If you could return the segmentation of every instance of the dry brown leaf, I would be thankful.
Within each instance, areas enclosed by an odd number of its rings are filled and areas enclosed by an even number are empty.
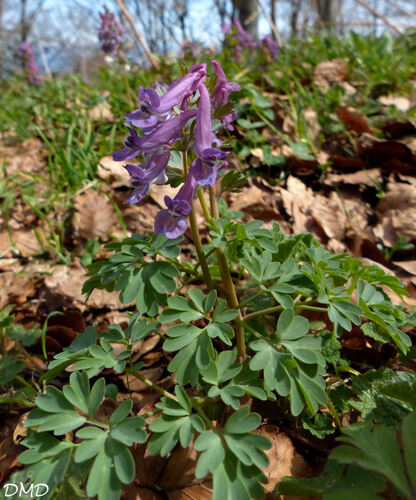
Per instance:
[[[111,156],[104,156],[99,162],[97,168],[97,175],[102,179],[110,182],[119,181],[126,185],[130,185],[130,177],[127,171],[123,166],[123,162],[117,162],[113,160]]]
[[[49,312],[57,309],[61,307],[66,303],[72,306],[76,305],[81,312],[87,307],[117,309],[123,309],[127,304],[123,304],[119,301],[117,292],[108,292],[105,290],[94,290],[86,303],[84,295],[82,295],[82,287],[86,279],[86,271],[76,260],[72,266],[55,266],[51,271],[51,275],[45,278],[44,285],[42,289],[41,300],[43,305]]]
[[[324,61],[318,64],[315,69],[314,74],[314,83],[322,90],[329,84],[342,82],[348,80],[349,76],[349,70],[347,62],[344,59],[339,58],[331,60]]]
[[[336,109],[337,115],[344,124],[348,130],[351,130],[359,134],[366,132],[372,132],[367,122],[367,118],[365,114],[358,110],[350,107],[340,107]]]
[[[364,169],[368,166],[362,159],[348,156],[342,156],[332,154],[334,155],[329,155],[329,160],[331,164],[332,169],[344,171],[353,172],[359,170]]]
[[[416,276],[416,260],[411,260],[407,261],[392,261],[393,264],[403,269],[408,273],[413,275]]]
[[[378,100],[382,105],[389,106],[395,106],[397,110],[401,111],[402,112],[406,112],[410,109],[411,105],[411,101],[407,98],[402,96],[388,95],[386,96],[381,96]]]
[[[111,107],[108,101],[104,101],[99,103],[92,108],[88,112],[88,118],[92,121],[114,122],[114,116],[111,110]]]
[[[382,177],[380,169],[376,169],[360,170],[356,172],[345,174],[340,174],[328,173],[325,180],[326,184],[334,185],[345,184],[350,184],[354,185],[359,184],[369,186],[374,186],[382,182]]]
[[[76,196],[75,201],[75,207],[78,213],[74,220],[74,224],[77,229],[80,236],[85,239],[93,239],[97,237],[104,239],[108,239],[110,233],[114,232],[119,223],[116,213],[112,204],[106,196],[102,193],[97,191],[90,190]]]
[[[376,211],[380,214],[396,209],[403,209],[410,206],[416,206],[416,185],[409,185],[404,183],[392,182],[388,186],[387,192],[381,197],[376,207]]]
[[[40,277],[35,275],[17,275],[11,272],[0,273],[0,310],[11,304],[24,304],[29,298],[33,298],[36,296],[36,292],[40,284]]]
[[[7,157],[7,161],[5,171],[7,175],[26,173],[39,173],[46,168],[46,163],[45,156],[42,152],[44,145],[38,138],[31,138],[14,147],[0,147],[0,165]]]
[[[271,440],[272,447],[265,452],[269,459],[269,466],[263,471],[269,481],[265,486],[265,492],[272,492],[277,484],[283,477],[287,476],[299,478],[310,476],[312,472],[310,468],[302,456],[297,453],[290,438],[285,434],[279,431],[277,427],[273,425],[265,425],[260,427],[259,433]]]

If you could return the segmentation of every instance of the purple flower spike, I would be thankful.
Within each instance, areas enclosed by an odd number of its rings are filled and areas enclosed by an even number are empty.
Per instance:
[[[21,60],[23,67],[27,77],[28,83],[31,85],[40,85],[40,78],[39,80],[40,73],[40,69],[37,65],[35,61],[35,57],[31,46],[28,41],[24,41],[19,45],[18,50],[19,56]]]
[[[190,175],[188,175],[187,179],[173,200],[169,196],[165,196],[165,202],[167,209],[161,210],[157,215],[154,222],[154,232],[165,234],[168,238],[173,239],[183,234],[186,230],[188,226],[188,222],[186,216],[191,212],[191,203],[193,198],[196,185],[195,179]]]
[[[269,35],[267,35],[267,36],[263,38],[261,42],[263,46],[270,54],[273,59],[277,59],[278,58],[279,50],[279,46],[276,40],[275,40]]]
[[[109,54],[116,54],[120,47],[125,31],[123,27],[114,13],[110,12],[108,8],[104,6],[104,12],[100,13],[101,23],[98,33],[99,40],[101,43],[101,47],[104,53]]]
[[[166,183],[167,177],[164,172],[170,157],[170,153],[167,152],[161,155],[154,155],[150,158],[151,159],[140,165],[130,164],[124,165],[130,175],[132,186],[135,188],[133,192],[126,203],[134,204],[140,202],[147,193],[152,183],[159,184]]]

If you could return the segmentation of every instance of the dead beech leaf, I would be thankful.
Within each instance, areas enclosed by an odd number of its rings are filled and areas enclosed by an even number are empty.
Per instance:
[[[88,118],[92,121],[114,122],[114,116],[111,110],[111,107],[108,101],[104,101],[97,104],[92,108],[88,112]]]
[[[23,304],[30,298],[34,298],[40,285],[41,280],[39,276],[33,275],[17,275],[11,272],[0,273],[0,310],[12,304]]]
[[[412,174],[416,172],[416,167],[413,154],[410,148],[403,143],[398,141],[378,139],[369,134],[363,134],[357,142],[358,152],[362,155],[366,156],[372,165],[381,167],[385,170],[405,174]]]
[[[413,275],[416,276],[416,260],[410,260],[408,261],[393,261],[392,263],[397,266],[404,270],[408,273]]]
[[[321,62],[315,68],[313,80],[316,85],[322,90],[327,86],[333,83],[337,83],[342,82],[348,80],[349,76],[349,70],[347,62],[344,59],[338,58],[335,59]]]
[[[190,499],[201,500],[210,500],[212,497],[212,485],[211,480],[206,478],[201,480],[197,480],[194,474],[198,455],[192,444],[187,448],[178,447],[174,449],[169,458],[165,467],[160,481],[162,488],[165,487],[168,494],[169,500],[186,500]]]
[[[44,146],[41,140],[37,138],[31,138],[14,147],[0,147],[0,165],[7,157],[7,161],[5,171],[8,175],[26,173],[39,173],[46,168],[46,163],[45,154],[41,153]]]
[[[401,111],[402,112],[406,112],[410,109],[411,105],[411,103],[409,99],[402,96],[388,95],[386,96],[381,96],[378,100],[382,105],[387,106],[395,106],[397,110]]]
[[[130,185],[130,177],[127,171],[123,166],[123,162],[117,162],[113,160],[111,156],[106,156],[101,158],[98,164],[97,171],[97,175],[102,179],[110,182],[119,181],[121,180],[124,185]]]
[[[340,107],[336,109],[337,115],[344,124],[348,130],[351,130],[359,134],[366,132],[371,132],[371,129],[368,124],[366,115],[360,111],[350,107]]]
[[[329,155],[329,160],[331,164],[332,169],[350,172],[352,172],[366,168],[366,164],[364,160],[358,158],[347,156],[333,155]]]
[[[86,271],[76,260],[73,265],[69,267],[65,266],[56,266],[51,270],[51,274],[45,278],[41,299],[43,304],[48,311],[55,310],[67,303],[72,307],[76,306],[80,311],[84,311],[87,306],[97,308],[122,309],[127,306],[119,301],[117,292],[108,292],[105,290],[94,289],[86,304],[84,295],[82,295],[82,287],[86,279]]]
[[[311,475],[312,471],[302,456],[297,453],[290,438],[273,425],[265,425],[260,427],[258,433],[270,439],[272,447],[265,452],[269,459],[269,466],[262,471],[266,475],[268,482],[264,487],[266,492],[272,492],[277,484],[282,478],[287,476],[299,478],[303,477],[307,477]]]
[[[113,206],[106,196],[102,193],[90,190],[76,196],[75,203],[75,207],[78,213],[74,220],[74,224],[82,238],[89,239],[93,239],[97,237],[108,239],[109,233],[113,232],[118,224],[118,219]]]
[[[372,187],[382,182],[382,177],[380,169],[374,168],[376,169],[360,170],[356,172],[340,174],[328,173],[325,180],[325,183],[331,185],[347,184],[356,185],[358,184]]]

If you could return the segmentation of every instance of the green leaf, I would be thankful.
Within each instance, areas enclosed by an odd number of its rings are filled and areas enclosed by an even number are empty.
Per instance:
[[[110,418],[110,427],[114,427],[118,424],[128,416],[132,409],[133,403],[131,399],[126,399],[119,405],[113,413]]]
[[[344,428],[343,435],[338,439],[347,444],[339,446],[332,451],[331,458],[344,463],[356,464],[365,469],[381,474],[394,484],[394,485],[405,497],[410,499],[413,495],[407,479],[402,460],[399,446],[396,438],[396,434],[394,430],[383,425],[377,425],[371,428],[367,425],[356,425]],[[403,435],[403,442],[407,442],[407,438],[411,439],[411,436]],[[407,443],[414,447],[415,443]]]
[[[225,453],[221,439],[217,434],[211,431],[202,432],[195,442],[194,446],[196,450],[202,452],[198,460],[194,475],[198,478],[203,478],[210,472],[214,472],[217,467],[221,464],[225,457]]]
[[[122,443],[127,446],[131,446],[135,443],[141,443],[145,442],[147,438],[147,434],[143,429],[145,422],[143,418],[137,416],[135,417],[130,417],[122,421],[111,429],[110,433],[112,438]]]
[[[103,448],[108,435],[107,433],[99,429],[90,427],[84,429],[89,431],[82,433],[83,429],[77,432],[77,437],[82,438],[87,440],[80,443],[77,447],[74,456],[75,462],[79,463],[88,460],[96,455]],[[96,431],[92,431],[93,428]]]
[[[106,388],[105,382],[105,378],[101,378],[96,381],[91,390],[88,408],[88,416],[92,417],[98,409],[104,397]]]
[[[261,418],[258,414],[254,413],[249,413],[249,407],[246,406],[233,413],[228,419],[224,429],[225,433],[240,434],[245,434],[255,429],[259,426],[261,422]]]
[[[117,441],[109,439],[107,443],[107,448],[113,462],[115,471],[118,478],[123,484],[127,484],[131,483],[134,479],[135,475],[135,466],[132,454],[127,448]]]

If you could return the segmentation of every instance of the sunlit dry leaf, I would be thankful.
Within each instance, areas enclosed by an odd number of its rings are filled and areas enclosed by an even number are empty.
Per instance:
[[[407,261],[392,261],[393,264],[403,269],[408,273],[413,275],[416,276],[416,260],[411,260]]]
[[[42,151],[44,147],[43,143],[37,138],[31,138],[14,147],[0,147],[0,166],[7,157],[7,161],[5,171],[7,175],[16,174],[20,174],[24,172],[31,173],[39,173],[45,169],[46,169],[46,162],[45,155]]]
[[[113,160],[111,156],[104,156],[99,162],[97,168],[97,175],[102,179],[110,182],[119,181],[126,185],[130,186],[130,177],[127,171],[123,166],[123,162],[117,162]]]
[[[349,76],[349,70],[347,62],[344,59],[338,58],[332,60],[324,61],[318,64],[315,69],[314,74],[314,83],[322,90],[328,85],[333,83],[337,83],[348,80]]]
[[[387,106],[395,106],[397,110],[401,111],[402,112],[406,112],[410,109],[411,105],[412,105],[410,100],[408,98],[401,96],[389,95],[385,95],[387,96],[381,96],[378,100],[382,105]]]
[[[263,471],[269,481],[265,486],[265,492],[272,492],[277,483],[285,476],[297,477],[297,478],[310,476],[312,471],[302,456],[296,452],[292,442],[288,436],[282,432],[274,425],[265,425],[260,427],[258,433],[268,438],[272,443],[272,447],[265,452],[269,459],[269,466]]]
[[[93,239],[97,237],[107,239],[112,231],[113,233],[118,223],[118,219],[113,206],[110,201],[103,193],[97,191],[89,190],[76,196],[75,203],[75,207],[78,213],[74,220],[74,224],[77,229],[80,236],[86,239]]]
[[[104,101],[97,104],[92,108],[88,112],[88,118],[92,121],[114,122],[114,116],[111,110],[111,107],[108,101]]]

